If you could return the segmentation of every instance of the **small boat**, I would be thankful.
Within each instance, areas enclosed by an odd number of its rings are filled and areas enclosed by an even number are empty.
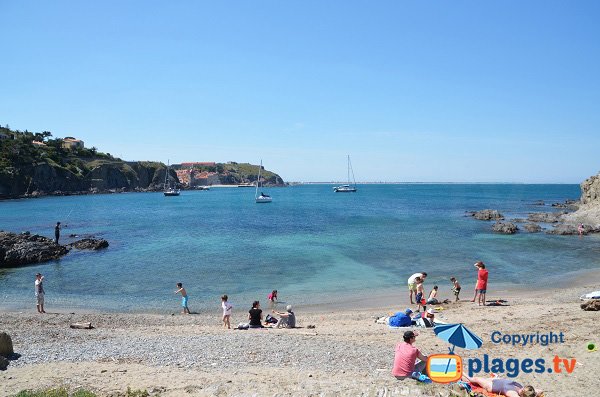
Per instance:
[[[258,175],[257,184],[256,182],[255,198],[255,202],[258,203],[271,203],[272,201],[272,197],[267,194],[266,194],[261,191],[259,196],[258,192],[261,182],[261,180],[262,160],[261,159]]]
[[[164,196],[179,196],[180,194],[180,189],[171,186],[170,183],[169,175],[170,167],[169,160],[165,176],[164,190],[163,191]]]
[[[355,192],[357,191],[356,184],[352,167],[349,155],[348,154],[347,160],[348,158],[348,184],[337,186],[333,188],[334,192]],[[350,173],[352,173],[352,180],[354,181],[354,185],[350,185]]]

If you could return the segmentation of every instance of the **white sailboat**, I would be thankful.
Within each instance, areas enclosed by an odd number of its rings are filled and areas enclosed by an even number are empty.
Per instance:
[[[266,194],[261,191],[259,196],[258,192],[261,182],[262,158],[260,164],[256,186],[255,195],[255,202],[258,203],[271,203],[272,201],[272,197]]]
[[[354,175],[349,155],[347,156],[348,162],[348,184],[346,184],[334,187],[334,192],[355,192],[357,191],[356,184],[354,177]],[[352,179],[354,183],[354,185],[350,185],[350,173],[352,173]]]
[[[171,187],[169,177],[170,165],[168,160],[168,165],[166,171],[165,177],[164,188],[163,192],[164,196],[179,196],[180,194],[180,189],[177,189],[173,187]]]

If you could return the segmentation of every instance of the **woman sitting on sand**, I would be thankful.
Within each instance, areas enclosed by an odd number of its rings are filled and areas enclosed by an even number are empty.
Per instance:
[[[492,393],[496,393],[503,396],[512,397],[543,397],[543,393],[537,393],[532,386],[524,386],[517,382],[509,379],[489,378],[473,377],[471,378],[464,376],[467,381],[473,384],[481,387],[487,391]]]
[[[262,321],[262,311],[260,307],[259,301],[254,301],[252,305],[252,307],[249,311],[249,327],[252,328],[263,328]]]

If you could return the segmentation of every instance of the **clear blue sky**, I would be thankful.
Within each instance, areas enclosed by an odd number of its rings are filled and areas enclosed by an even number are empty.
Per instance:
[[[600,1],[592,1],[230,1],[0,1],[2,19],[0,75],[0,123],[14,129],[52,132],[56,137],[77,136],[91,146],[128,160],[260,162],[289,181],[342,180],[346,174],[346,153],[351,155],[357,181],[482,181],[578,183],[600,170]]]

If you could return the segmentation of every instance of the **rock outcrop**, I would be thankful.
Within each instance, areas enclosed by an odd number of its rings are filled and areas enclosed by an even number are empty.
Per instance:
[[[580,207],[574,212],[564,216],[565,223],[577,225],[582,223],[586,225],[589,225],[595,229],[600,229],[600,173],[587,179],[581,183],[581,190]]]
[[[0,268],[5,268],[16,267],[58,259],[68,253],[70,248],[96,250],[108,247],[108,242],[105,240],[88,238],[74,242],[66,246],[57,244],[52,240],[42,236],[26,233],[18,234],[0,231]]]
[[[528,214],[527,220],[531,222],[552,223],[556,223],[560,221],[565,212],[541,212],[539,213],[532,213]]]
[[[53,240],[39,235],[17,234],[6,232],[0,232],[0,267],[15,267],[30,264],[38,263],[60,258],[69,252],[66,247],[56,244]]]
[[[580,308],[586,311],[600,311],[600,300],[594,299],[595,300],[590,300],[582,303]]]
[[[482,220],[502,220],[505,218],[504,217],[499,211],[495,210],[488,209],[484,209],[484,210],[477,211],[472,213],[472,215],[475,219]]]
[[[492,226],[492,230],[497,233],[509,234],[513,234],[517,232],[519,230],[517,226],[513,223],[509,222],[502,222],[498,221]]]
[[[97,250],[109,247],[109,242],[103,239],[84,238],[84,239],[69,244],[66,246],[82,250]]]

